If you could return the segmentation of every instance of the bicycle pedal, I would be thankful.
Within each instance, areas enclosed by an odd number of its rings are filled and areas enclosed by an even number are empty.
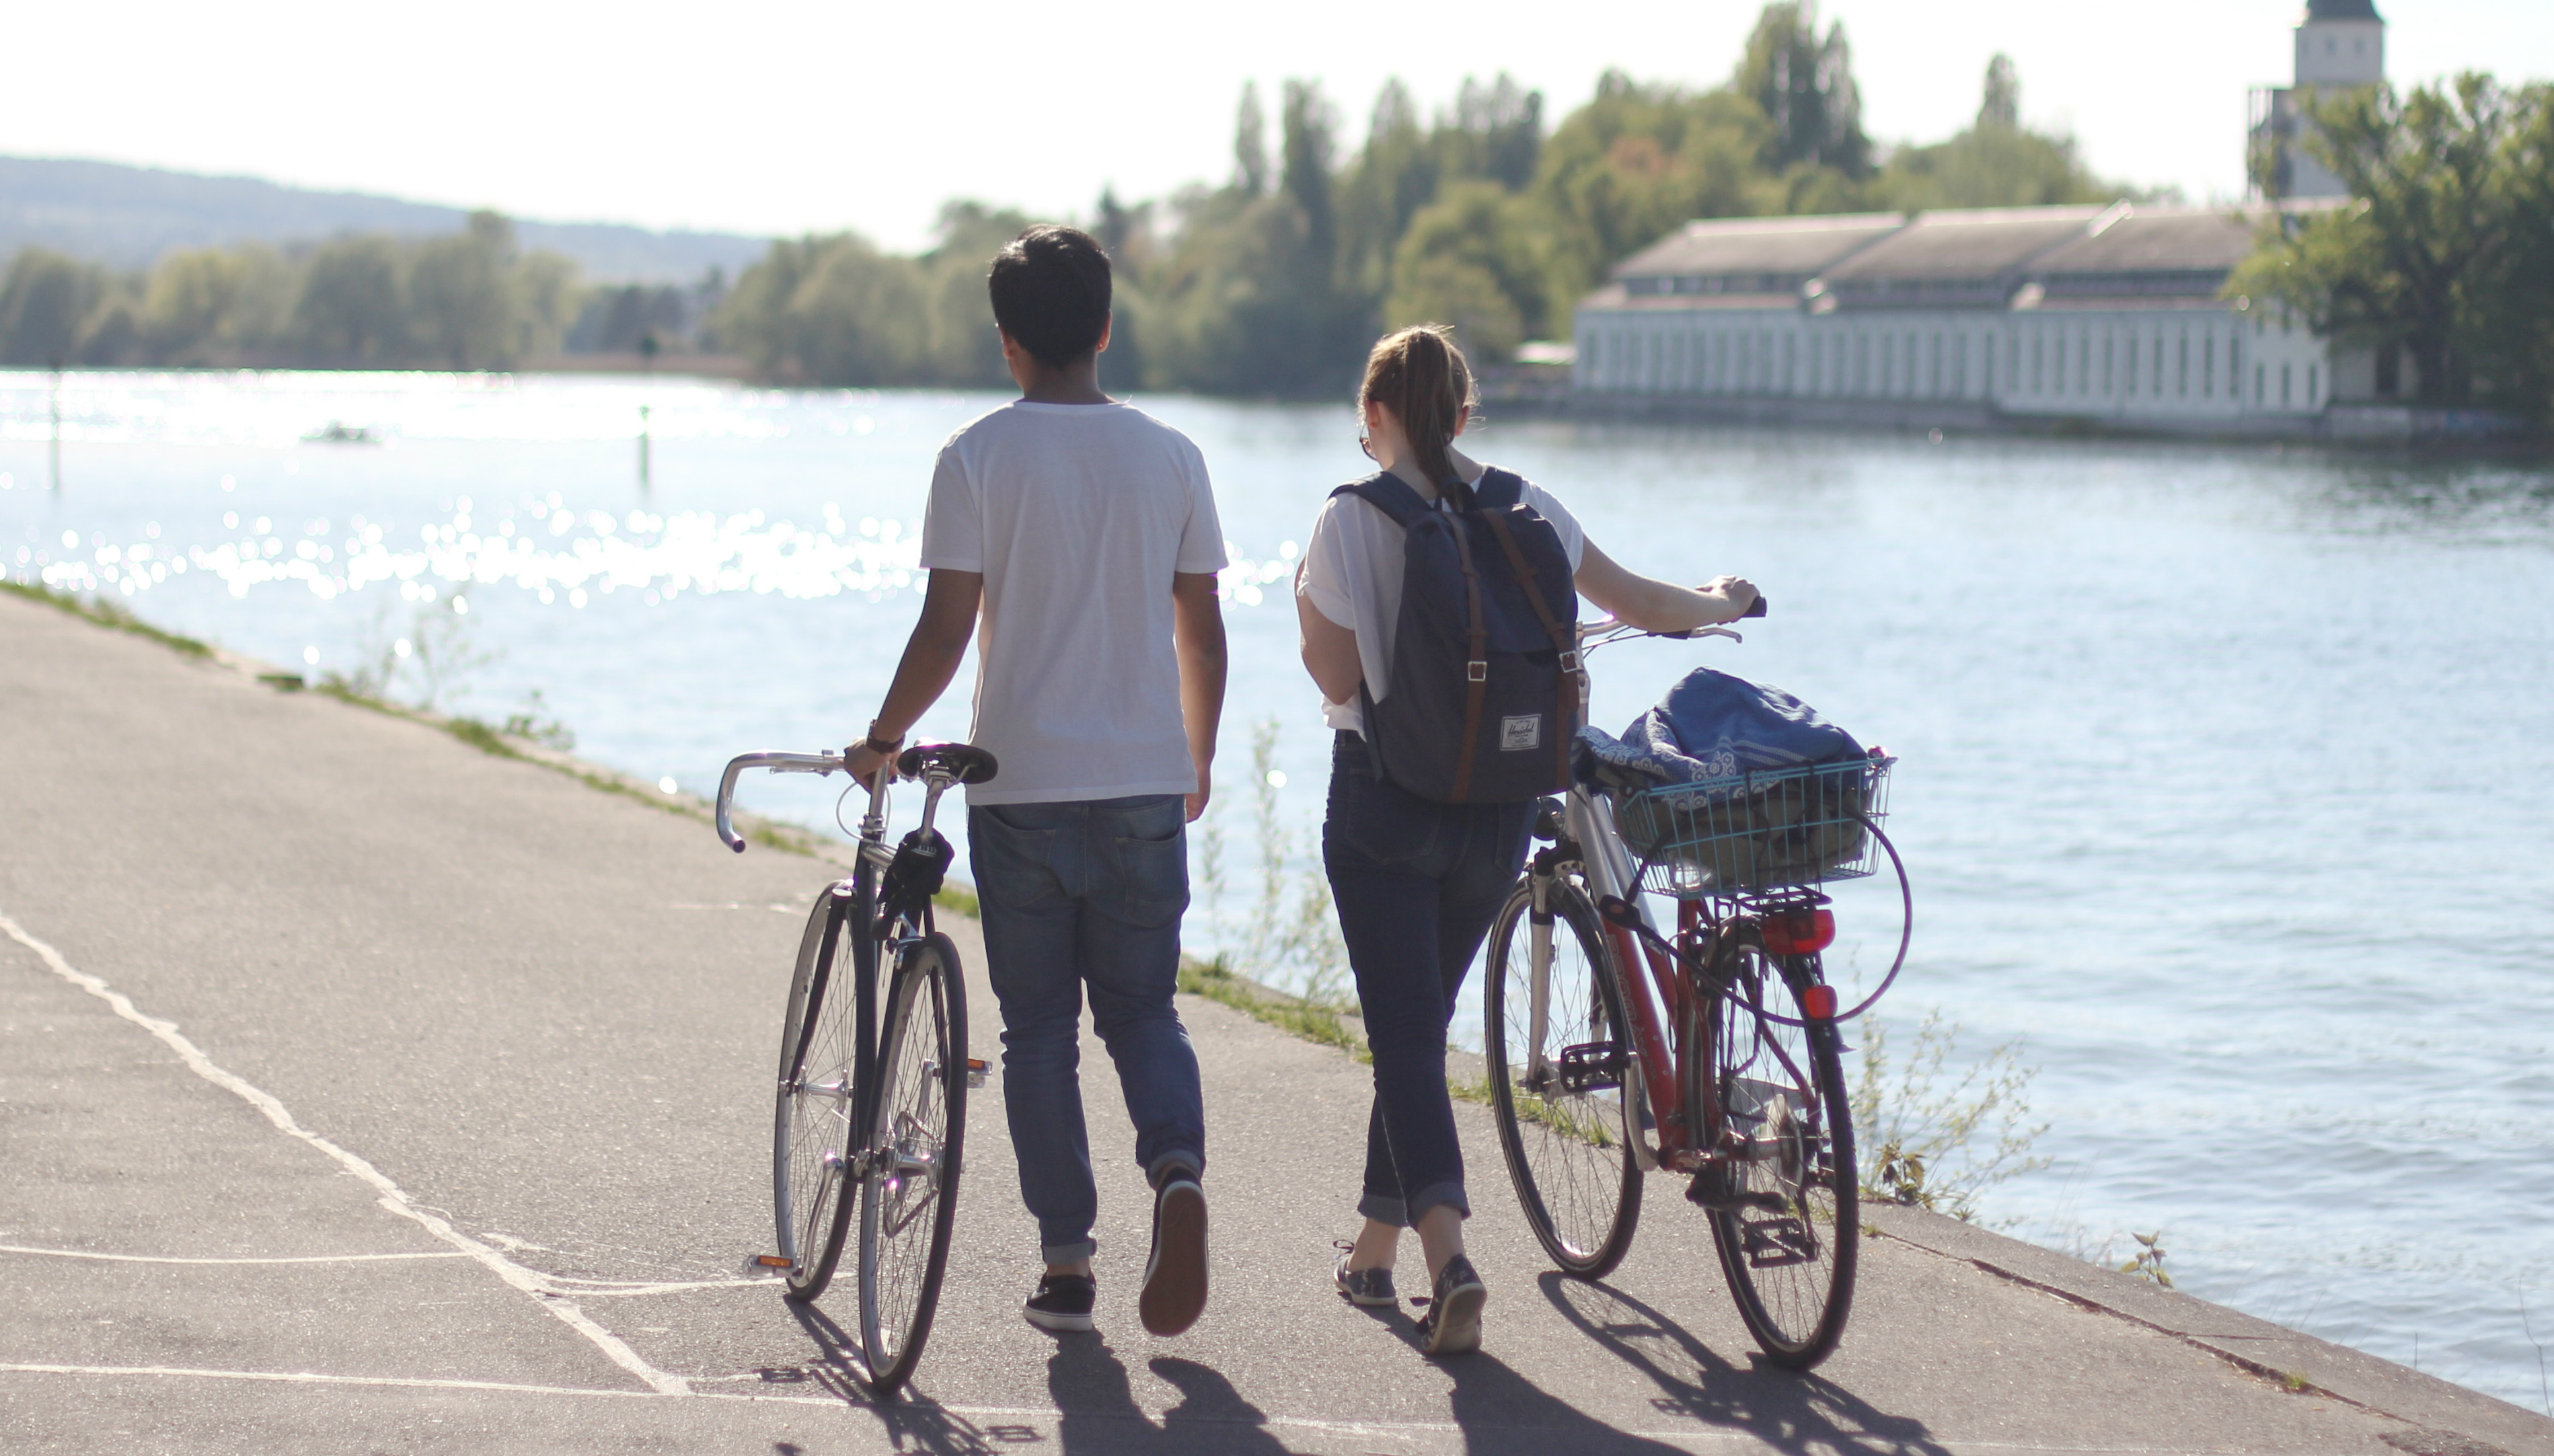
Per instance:
[[[786,1256],[774,1254],[749,1255],[744,1262],[743,1273],[749,1277],[757,1278],[779,1277],[791,1269],[793,1261]]]
[[[988,1070],[988,1064],[985,1059],[968,1058],[966,1064],[965,1085],[973,1090],[986,1086]]]

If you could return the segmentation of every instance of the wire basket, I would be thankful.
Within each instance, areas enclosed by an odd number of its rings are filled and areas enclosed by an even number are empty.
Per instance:
[[[1626,846],[1642,861],[1642,887],[1653,893],[1682,898],[1745,895],[1872,875],[1876,866],[1875,843],[1868,830],[1886,816],[1887,774],[1895,759],[1875,758],[1747,772],[1741,775],[1618,794],[1616,826]]]

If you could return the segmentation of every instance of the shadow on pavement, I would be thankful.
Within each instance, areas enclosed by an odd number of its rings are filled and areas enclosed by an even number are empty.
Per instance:
[[[1063,1456],[1137,1456],[1211,1452],[1222,1456],[1284,1456],[1287,1448],[1266,1426],[1266,1415],[1244,1399],[1222,1375],[1193,1361],[1163,1356],[1148,1362],[1152,1373],[1181,1392],[1182,1401],[1164,1411],[1159,1426],[1147,1417],[1132,1396],[1128,1372],[1100,1335],[1061,1336],[1048,1366],[1048,1389],[1055,1407],[1063,1413],[1056,1430]]]
[[[1716,1354],[1682,1326],[1637,1298],[1607,1287],[1546,1272],[1538,1281],[1546,1297],[1571,1323],[1654,1382],[1663,1394],[1650,1403],[1662,1413],[1748,1434],[1774,1448],[1806,1456],[1950,1456],[1919,1419],[1887,1414],[1819,1376],[1786,1371],[1754,1358],[1743,1368]]]

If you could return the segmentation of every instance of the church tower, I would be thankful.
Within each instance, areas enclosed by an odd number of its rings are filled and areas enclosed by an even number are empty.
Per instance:
[[[2298,145],[2303,120],[2297,108],[2297,88],[2312,87],[2325,90],[2382,83],[2384,76],[2383,55],[2384,25],[2372,0],[2309,0],[2304,17],[2295,28],[2293,83],[2289,88],[2258,88],[2252,93],[2248,168],[2254,195],[2273,198],[2342,196],[2346,191],[2343,182]]]

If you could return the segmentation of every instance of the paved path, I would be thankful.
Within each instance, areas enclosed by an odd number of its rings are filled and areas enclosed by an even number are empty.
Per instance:
[[[1414,1353],[1408,1319],[1357,1312],[1328,1291],[1329,1241],[1347,1230],[1366,1090],[1362,1067],[1205,1001],[1185,1004],[1208,1072],[1216,1300],[1191,1335],[1156,1341],[1133,1321],[1145,1209],[1103,1055],[1089,1048],[1095,1141],[1105,1161],[1102,1335],[1051,1339],[1017,1318],[1036,1240],[1015,1199],[997,1082],[979,1096],[952,1282],[913,1399],[880,1410],[857,1395],[831,1321],[735,1277],[742,1256],[767,1247],[768,1059],[802,908],[830,867],[769,849],[731,857],[703,826],[470,747],[422,726],[254,680],[0,597],[0,1450],[304,1452],[580,1451],[1223,1453],[1657,1452],[1932,1453],[2252,1451],[2478,1456],[2554,1452],[2554,1420],[1946,1220],[1883,1209],[1845,1347],[1811,1378],[1758,1367],[1723,1291],[1701,1219],[1656,1196],[1631,1260],[1602,1287],[1550,1276],[1511,1204],[1485,1114],[1461,1107],[1479,1201],[1473,1252],[1493,1291],[1485,1354],[1435,1366]],[[996,1013],[978,976],[973,1040],[991,1054]],[[2295,1395],[2255,1371],[2300,1371],[2314,1386]]]

